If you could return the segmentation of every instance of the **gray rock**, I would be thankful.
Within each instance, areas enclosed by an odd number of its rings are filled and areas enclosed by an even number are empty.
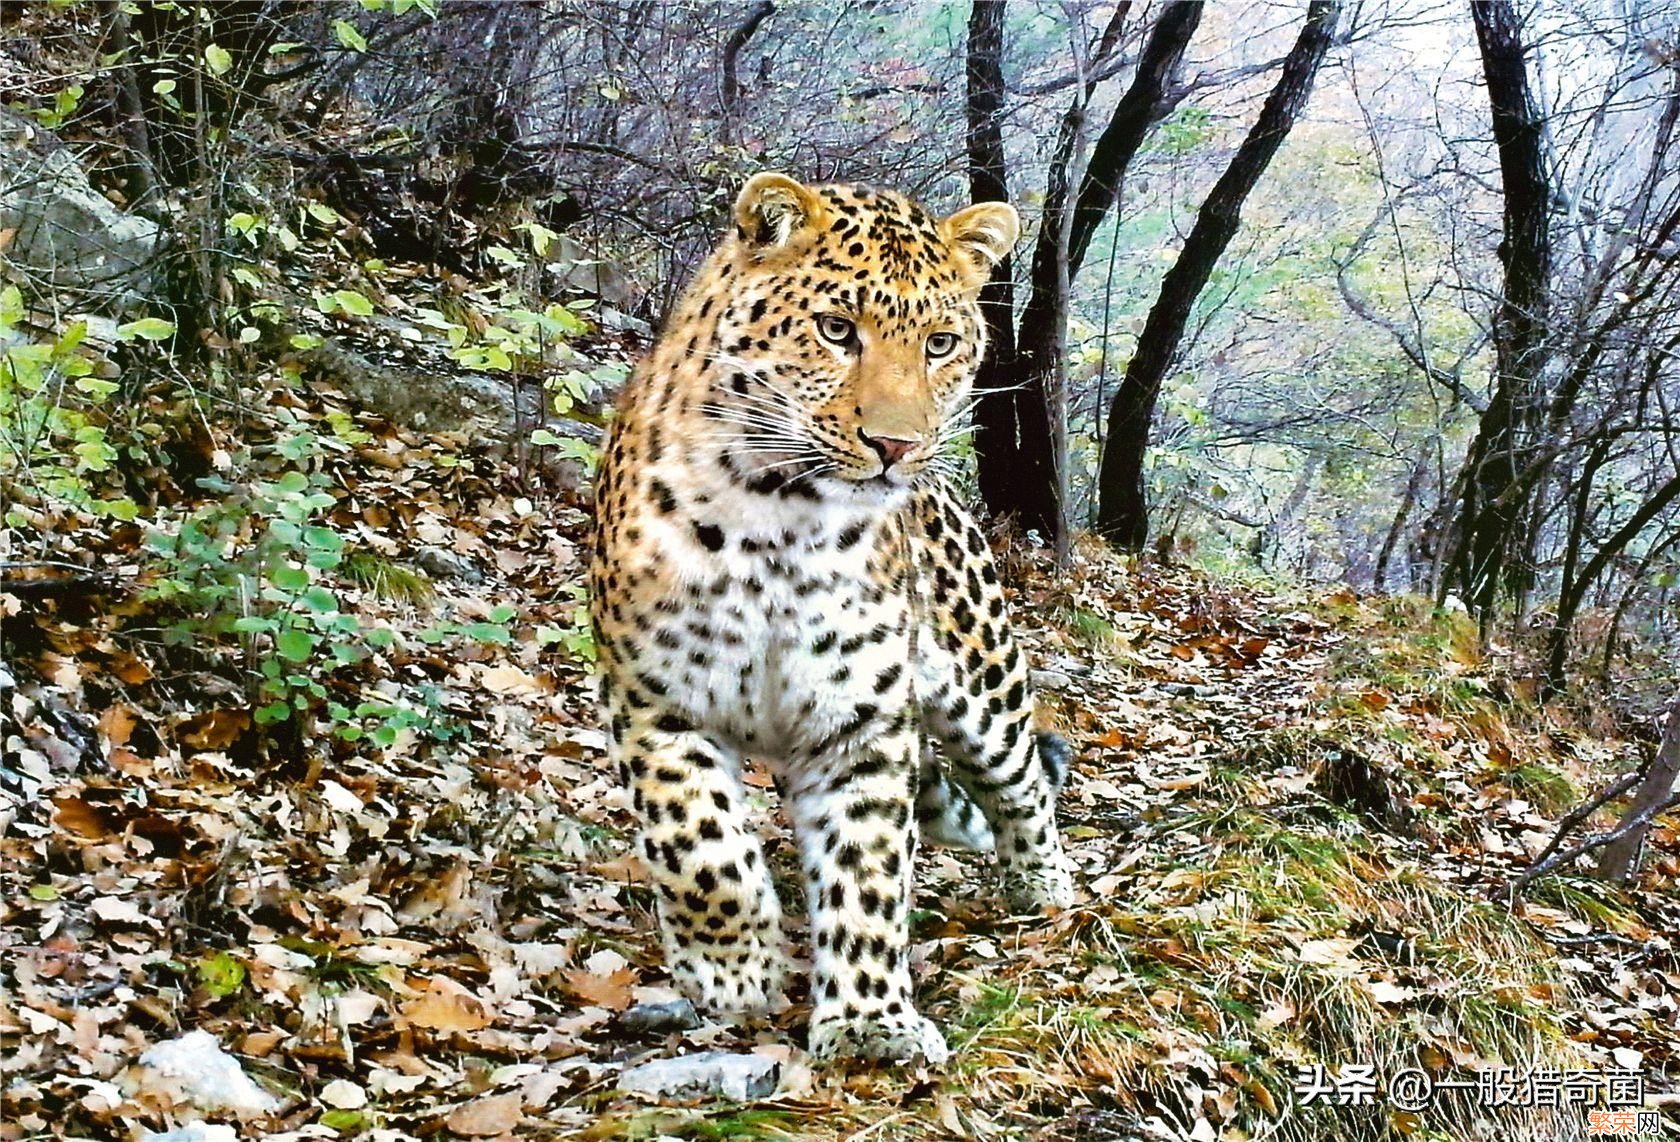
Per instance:
[[[149,220],[123,212],[92,187],[70,149],[28,119],[0,109],[0,232],[15,231],[4,255],[29,274],[60,288],[88,294],[88,300],[118,311],[132,307],[152,292],[153,258],[159,248],[159,227]]]
[[[663,1098],[694,1098],[721,1097],[741,1102],[769,1097],[775,1092],[780,1078],[780,1063],[761,1055],[710,1051],[651,1061],[626,1070],[619,1078],[620,1090]]]
[[[667,1002],[638,1004],[624,1011],[617,1019],[618,1027],[629,1035],[659,1035],[695,1029],[701,1025],[701,1020],[691,1002],[686,997]]]
[[[1049,669],[1032,669],[1030,673],[1030,680],[1035,690],[1048,691],[1058,691],[1068,689],[1072,684],[1072,679],[1069,674],[1059,670]]]
[[[413,562],[432,579],[457,581],[473,585],[483,583],[484,575],[475,564],[465,557],[440,547],[429,546],[418,549]]]
[[[567,234],[557,235],[549,251],[545,268],[551,276],[550,281],[557,291],[571,290],[592,294],[608,305],[620,310],[629,309],[634,299],[634,291],[631,283],[615,263],[598,255]]]

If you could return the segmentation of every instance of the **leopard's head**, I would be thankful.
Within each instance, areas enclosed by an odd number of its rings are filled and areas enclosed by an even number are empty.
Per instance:
[[[777,486],[792,480],[861,497],[893,497],[911,485],[948,450],[987,340],[977,296],[994,266],[1008,254],[1019,233],[1019,217],[1008,203],[979,203],[940,219],[903,195],[857,186],[806,186],[783,174],[753,176],[734,203],[733,226],[706,274],[719,302],[714,351],[706,369],[705,413],[730,467],[750,482]]]

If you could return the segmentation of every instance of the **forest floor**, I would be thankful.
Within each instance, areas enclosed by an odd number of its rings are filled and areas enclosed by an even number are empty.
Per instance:
[[[405,433],[317,391],[276,385],[237,428],[207,424],[192,443],[212,471],[235,451],[278,473],[299,425],[332,442],[309,462],[332,498],[316,521],[369,559],[322,560],[334,607],[392,635],[332,680],[334,701],[352,676],[365,694],[426,694],[420,713],[338,712],[338,736],[291,737],[259,722],[241,675],[252,647],[187,645],[140,526],[57,533],[54,555],[102,574],[47,567],[3,596],[6,638],[5,1137],[128,1137],[205,1117],[276,1136],[1297,1138],[1584,1137],[1589,1108],[1633,1098],[1677,1130],[1680,825],[1660,822],[1639,891],[1616,890],[1576,872],[1537,880],[1514,905],[1508,891],[1571,805],[1627,765],[1633,749],[1535,707],[1517,663],[1479,653],[1471,624],[1418,599],[1271,591],[1081,548],[1064,574],[1030,551],[1006,559],[1017,623],[1033,649],[1046,716],[1079,745],[1061,813],[1084,888],[1079,905],[1050,918],[1005,916],[983,860],[931,850],[920,857],[913,941],[920,1000],[955,1048],[946,1068],[813,1067],[802,1053],[802,997],[768,1025],[638,1034],[623,1012],[670,998],[625,804],[605,763],[572,585],[587,523],[582,499],[525,493],[463,436]],[[620,1073],[641,1061],[701,1050],[752,1052],[774,1061],[775,1090],[751,1102],[652,1100],[620,1091]],[[220,1044],[194,1066],[228,1065],[226,1104],[206,1116],[149,1048],[200,1029]],[[798,915],[789,841],[767,776],[749,773],[790,915]]]

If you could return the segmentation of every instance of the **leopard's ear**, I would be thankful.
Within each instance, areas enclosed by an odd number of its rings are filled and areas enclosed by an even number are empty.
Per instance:
[[[735,203],[734,216],[737,233],[743,242],[756,247],[785,247],[802,228],[816,224],[822,211],[821,200],[817,194],[788,175],[766,172],[753,176],[743,187]]]
[[[941,223],[941,230],[947,242],[970,255],[974,265],[974,273],[970,284],[977,289],[990,275],[992,267],[1008,256],[1020,234],[1020,218],[1013,206],[1004,202],[984,202],[975,204],[954,213]]]

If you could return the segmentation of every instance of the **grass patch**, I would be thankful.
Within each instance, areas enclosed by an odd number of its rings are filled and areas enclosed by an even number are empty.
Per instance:
[[[1639,914],[1623,891],[1611,884],[1588,877],[1550,876],[1536,881],[1528,890],[1529,898],[1539,903],[1547,904],[1567,912],[1576,918],[1608,931],[1626,935],[1640,935],[1645,930]]]
[[[342,565],[347,578],[380,599],[417,606],[428,606],[436,599],[436,588],[430,579],[421,572],[369,551],[354,551],[347,555]]]
[[[1295,815],[1228,806],[1178,819],[1138,870],[1138,892],[1062,916],[1050,938],[1077,968],[1033,971],[1012,979],[971,982],[960,1025],[972,1031],[957,1059],[964,1083],[977,1102],[1045,1093],[1046,1082],[1098,1083],[1117,1104],[1188,1128],[1208,1110],[1200,1094],[1217,1075],[1237,1092],[1215,1123],[1236,1137],[1378,1139],[1493,1136],[1512,1139],[1564,1137],[1560,1124],[1536,1109],[1485,1110],[1474,1099],[1444,1097],[1418,1116],[1394,1115],[1391,1107],[1301,1105],[1293,1089],[1302,1067],[1370,1064],[1381,1079],[1418,1067],[1440,1078],[1462,1078],[1476,1065],[1566,1069],[1582,1063],[1557,1014],[1566,986],[1550,950],[1523,921],[1397,860],[1356,833]]]
[[[1557,767],[1541,762],[1532,761],[1521,764],[1508,773],[1506,779],[1512,790],[1533,803],[1540,811],[1549,815],[1557,815],[1580,802],[1583,795],[1576,783]]]

